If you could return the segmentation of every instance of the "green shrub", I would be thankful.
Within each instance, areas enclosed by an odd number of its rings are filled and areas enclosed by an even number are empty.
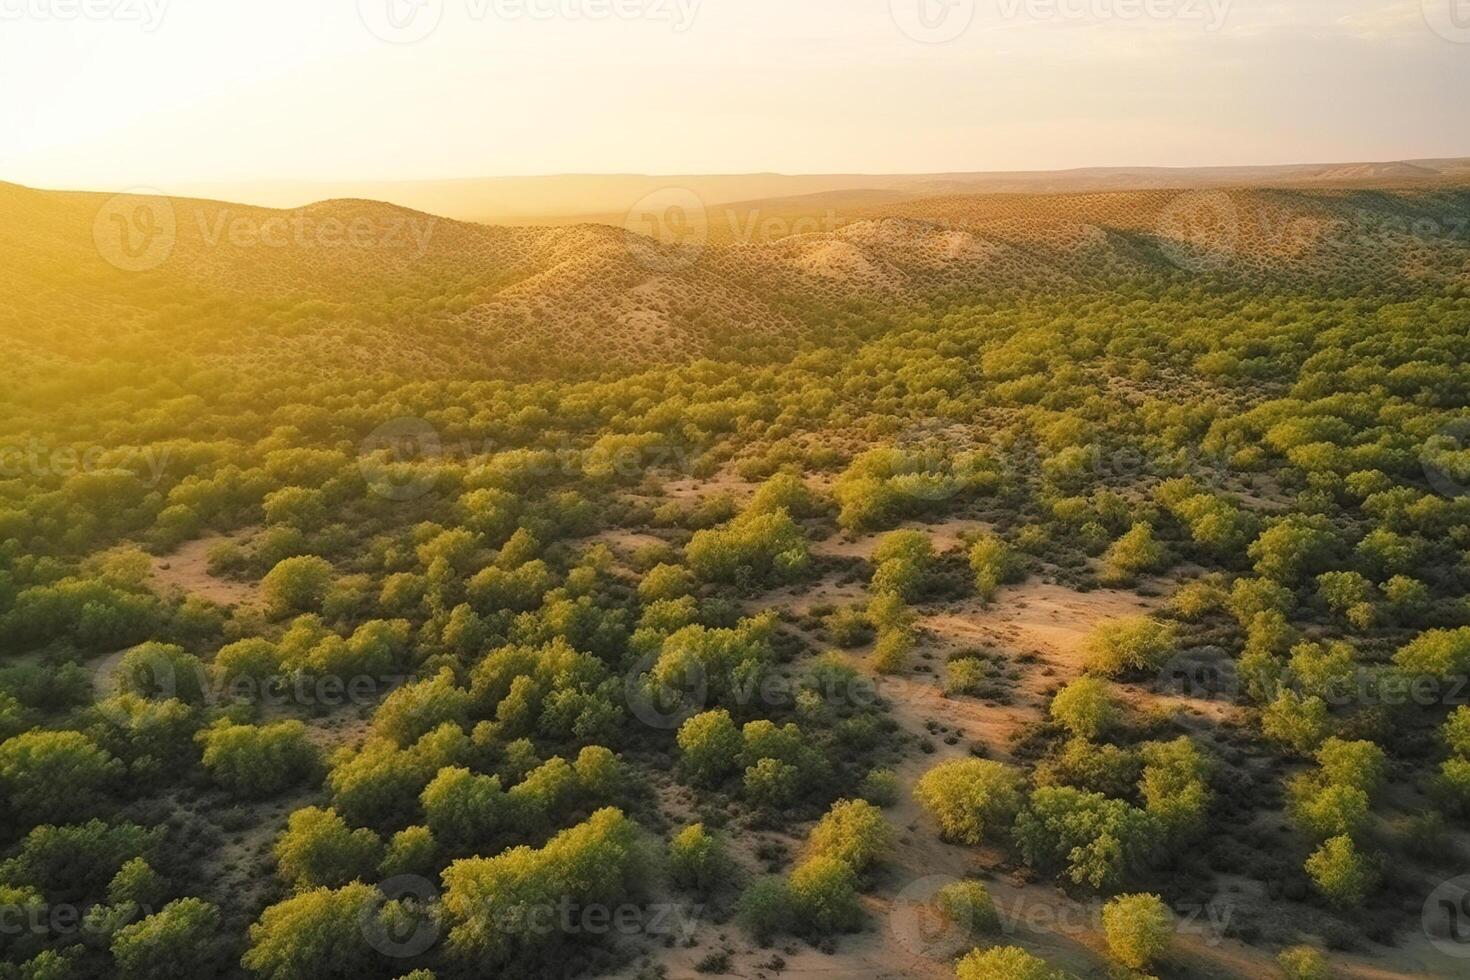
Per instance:
[[[1377,884],[1377,873],[1371,861],[1359,851],[1349,836],[1336,836],[1324,842],[1307,860],[1305,868],[1314,886],[1334,905],[1345,908],[1359,905]]]
[[[895,833],[878,808],[863,800],[845,800],[836,802],[813,829],[808,837],[808,854],[812,856],[831,857],[843,861],[857,872],[862,872],[875,862],[883,860],[894,846]]]
[[[1331,980],[1333,972],[1326,958],[1320,951],[1308,946],[1298,946],[1284,950],[1278,955],[1277,960],[1285,980]]]
[[[979,844],[988,839],[998,839],[1006,833],[1022,804],[1022,777],[1018,772],[1000,763],[987,760],[965,759],[940,764],[930,770],[916,783],[914,798],[938,821],[942,835],[949,839],[968,844]]]
[[[1143,970],[1165,954],[1173,937],[1173,915],[1158,896],[1151,893],[1119,896],[1106,903],[1103,912],[1103,923],[1110,953],[1117,962],[1131,969]]]
[[[1117,723],[1120,711],[1110,687],[1105,681],[1091,677],[1081,677],[1071,682],[1055,695],[1050,710],[1051,718],[1078,738],[1095,739],[1103,735]]]
[[[1174,626],[1143,616],[1130,616],[1104,623],[1095,628],[1088,638],[1086,668],[1089,673],[1107,677],[1128,673],[1154,672],[1160,669],[1174,651],[1177,641],[1177,634]]]
[[[863,920],[863,914],[856,887],[856,877],[852,866],[841,859],[820,854],[809,857],[792,871],[787,884],[793,914],[804,932],[821,935],[857,930]]]
[[[292,812],[287,827],[274,846],[278,873],[284,881],[298,891],[319,887],[339,887],[353,880],[370,878],[380,861],[382,853],[382,843],[371,830],[349,828],[334,810],[309,807]]]
[[[1063,971],[1052,969],[1041,959],[1017,947],[994,947],[987,950],[974,950],[959,961],[956,966],[956,980],[1071,980]]]
[[[317,774],[320,760],[318,750],[307,738],[305,725],[297,721],[286,721],[264,726],[238,725],[222,719],[214,725],[201,731],[197,737],[203,748],[203,765],[218,785],[241,797],[262,798],[274,795]]]
[[[696,715],[686,720],[678,730],[677,743],[682,752],[681,764],[695,781],[707,785],[716,784],[736,768],[744,746],[742,735],[725,709],[719,709]]]
[[[126,980],[190,980],[215,973],[219,949],[217,938],[221,919],[218,907],[197,898],[185,898],[170,903],[155,913],[122,928],[113,936],[110,948],[120,976]]]
[[[701,893],[707,893],[717,887],[724,879],[731,865],[723,841],[707,831],[702,823],[694,823],[680,831],[671,841],[668,854],[670,875],[678,887]]]
[[[935,894],[935,905],[948,922],[961,928],[968,934],[987,933],[995,932],[1000,926],[1000,920],[993,901],[986,887],[978,881],[964,880],[942,886]]]

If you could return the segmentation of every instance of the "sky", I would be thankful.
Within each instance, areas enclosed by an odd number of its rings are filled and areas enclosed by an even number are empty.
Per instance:
[[[886,173],[1381,160],[1470,155],[1470,0],[0,0],[0,179],[37,186],[112,190],[190,181],[418,179],[559,173]]]

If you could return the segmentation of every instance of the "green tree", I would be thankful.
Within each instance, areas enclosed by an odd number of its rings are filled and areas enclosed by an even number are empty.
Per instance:
[[[1327,958],[1317,949],[1306,946],[1296,946],[1284,950],[1278,955],[1277,960],[1285,980],[1332,980],[1333,972]]]
[[[1443,629],[1426,631],[1397,651],[1393,658],[1396,666],[1405,673],[1449,680],[1470,674],[1470,626],[1451,630]]]
[[[883,860],[891,850],[895,841],[895,832],[877,807],[862,800],[845,800],[836,802],[813,829],[808,837],[808,855],[833,857],[845,862],[857,872],[862,872],[875,862]]]
[[[816,855],[806,859],[792,871],[788,883],[791,905],[797,920],[805,932],[821,935],[856,930],[864,919],[856,887],[856,875],[851,865],[835,857]]]
[[[1055,695],[1050,710],[1051,717],[1075,736],[1090,739],[1099,738],[1117,723],[1120,711],[1107,682],[1091,677],[1081,677],[1071,682]]]
[[[1003,835],[1009,828],[1022,804],[1022,777],[1018,772],[1000,763],[976,759],[963,759],[937,765],[929,771],[917,782],[914,797],[938,822],[942,833],[946,838],[969,844],[977,844]]]
[[[1343,908],[1359,905],[1376,885],[1377,873],[1371,861],[1359,851],[1352,839],[1347,836],[1336,836],[1324,842],[1307,860],[1305,868],[1315,887],[1333,904]]]
[[[1147,522],[1134,523],[1131,529],[1108,548],[1102,559],[1103,567],[1102,581],[1107,584],[1125,585],[1133,582],[1138,575],[1157,571],[1164,567],[1168,560],[1167,549],[1154,538],[1153,526]]]
[[[969,564],[975,577],[975,586],[982,600],[988,603],[994,596],[1000,585],[1016,581],[1021,575],[1021,565],[1007,544],[996,535],[985,533],[975,540],[968,553]]]
[[[702,823],[693,823],[676,834],[669,845],[669,870],[673,881],[678,887],[703,894],[712,891],[724,878],[729,868],[729,861],[723,841],[717,836],[708,832]]]
[[[34,730],[0,742],[0,810],[8,811],[12,819],[23,826],[70,821],[98,810],[122,776],[122,765],[91,739],[79,732]]]
[[[984,951],[976,949],[960,960],[956,966],[956,980],[1071,980],[1070,976],[1062,971],[1053,969],[1041,959],[1017,947],[992,947]]]
[[[741,733],[736,727],[728,711],[719,709],[692,716],[682,724],[677,735],[677,743],[682,752],[682,764],[696,782],[708,785],[717,783],[736,768],[744,745]]]
[[[1149,894],[1120,895],[1107,903],[1103,911],[1103,923],[1110,953],[1117,962],[1131,969],[1143,970],[1163,956],[1171,943],[1174,929],[1172,913],[1157,895]]]
[[[1145,616],[1129,616],[1103,623],[1096,627],[1088,637],[1086,669],[1091,673],[1110,678],[1125,673],[1157,671],[1174,651],[1177,643],[1177,631],[1173,626]]]
[[[203,748],[202,764],[217,784],[238,796],[257,799],[274,795],[317,774],[320,763],[319,751],[308,739],[305,725],[298,721],[286,721],[263,726],[234,724],[222,718],[214,725],[201,731],[197,737]]]
[[[932,543],[927,535],[917,531],[900,530],[891,532],[882,538],[875,549],[873,557],[875,568],[870,587],[874,594],[894,594],[909,602],[920,597],[927,589],[935,561]]]
[[[366,829],[351,830],[334,810],[309,807],[292,812],[287,827],[274,846],[278,872],[284,881],[298,891],[319,887],[339,887],[355,879],[369,879],[382,858],[382,845],[376,834]]]
[[[374,974],[380,958],[371,945],[363,922],[376,921],[376,910],[382,899],[376,888],[355,881],[338,889],[318,888],[303,892],[266,908],[249,930],[249,946],[241,961],[244,967],[266,980],[350,980]]]
[[[220,913],[216,906],[197,898],[184,898],[169,903],[155,913],[120,929],[112,938],[111,949],[120,977],[126,980],[190,980],[215,974],[219,950]]]
[[[1302,755],[1314,752],[1328,736],[1331,724],[1326,703],[1315,695],[1303,698],[1291,690],[1283,690],[1263,712],[1261,722],[1263,734]]]
[[[1016,819],[1014,834],[1027,863],[1042,870],[1062,872],[1075,883],[1098,889],[1114,888],[1145,865],[1159,842],[1161,829],[1155,817],[1122,801],[1068,787],[1041,786],[1032,791],[1028,804]]]
[[[791,931],[794,919],[792,894],[786,881],[779,877],[771,876],[754,881],[742,894],[737,907],[737,916],[743,928],[762,944],[767,943],[777,934]]]
[[[962,880],[943,885],[935,894],[935,905],[948,922],[964,930],[967,934],[988,933],[996,931],[1000,926],[1000,920],[993,901],[986,887],[980,882],[972,880]]]
[[[334,573],[332,564],[317,556],[301,555],[280,560],[261,581],[261,593],[268,615],[279,617],[319,609],[326,595]]]
[[[126,861],[109,882],[107,893],[108,903],[114,905],[130,905],[140,908],[156,908],[162,903],[168,892],[168,882],[154,870],[146,859],[140,856]]]
[[[427,824],[435,839],[454,851],[470,852],[496,837],[505,830],[511,818],[510,806],[498,777],[473,773],[464,767],[447,767],[440,770],[420,796]]]

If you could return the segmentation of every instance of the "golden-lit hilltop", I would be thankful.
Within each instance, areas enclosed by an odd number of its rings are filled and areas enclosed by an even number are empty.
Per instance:
[[[449,364],[489,376],[633,366],[797,341],[858,301],[905,306],[941,297],[1106,285],[1139,278],[1217,281],[1226,285],[1343,289],[1465,281],[1470,269],[1470,190],[1441,181],[1434,186],[1375,190],[1348,188],[1141,190],[1054,194],[971,194],[886,200],[883,194],[847,192],[707,208],[681,206],[660,242],[613,224],[507,227],[462,222],[371,200],[331,200],[288,211],[211,201],[53,192],[0,184],[0,264],[7,279],[4,340],[16,358],[103,356],[137,331],[171,330],[179,354],[230,358],[388,365],[430,372]]]

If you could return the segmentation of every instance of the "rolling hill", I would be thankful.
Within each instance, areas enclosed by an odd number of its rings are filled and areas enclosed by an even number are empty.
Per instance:
[[[40,191],[0,184],[0,270],[7,283],[0,312],[6,355],[19,361],[123,356],[134,333],[166,330],[179,353],[235,364],[372,365],[432,373],[445,366],[489,377],[579,373],[745,351],[779,351],[832,324],[856,302],[903,309],[958,295],[1102,286],[1133,279],[1199,280],[1264,288],[1405,289],[1470,281],[1470,191],[1462,186],[1362,190],[1341,188],[1162,190],[1052,194],[955,194],[899,200],[870,190],[841,211],[822,193],[785,212],[768,212],[760,201],[678,216],[660,239],[610,224],[510,227],[470,223],[367,200],[332,200],[284,211],[213,201]]]

